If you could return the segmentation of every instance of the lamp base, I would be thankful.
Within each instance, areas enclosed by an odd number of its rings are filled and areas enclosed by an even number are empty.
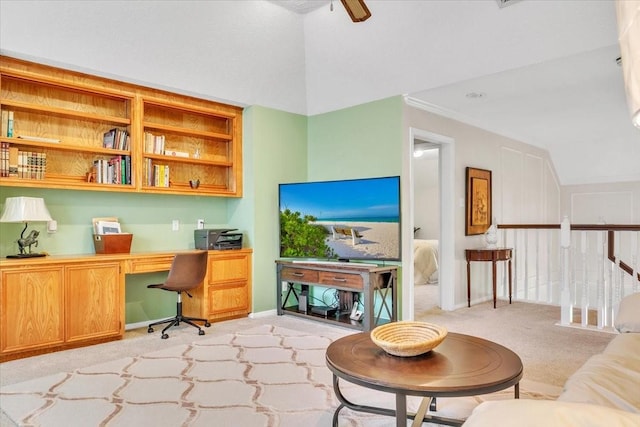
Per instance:
[[[8,258],[13,259],[32,258],[40,257],[44,257],[47,255],[44,253],[30,253],[28,254],[21,254],[9,255],[5,257]]]

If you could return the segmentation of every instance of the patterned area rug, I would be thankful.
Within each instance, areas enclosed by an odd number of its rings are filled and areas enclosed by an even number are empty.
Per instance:
[[[135,357],[131,357],[4,387],[0,391],[0,401],[3,412],[19,426],[214,426],[330,426],[334,410],[338,405],[332,386],[332,376],[325,363],[325,351],[330,342],[348,333],[340,330],[315,335],[279,327],[266,325],[253,329],[204,339],[190,345],[181,345]],[[438,414],[450,417],[465,418],[476,405],[483,400],[513,398],[513,388],[501,392],[482,396],[438,400]],[[394,396],[342,382],[344,395],[352,401],[393,408]],[[340,426],[361,427],[394,426],[395,422],[389,417],[354,412],[344,408],[339,415]],[[554,399],[561,391],[556,387],[522,381],[521,398]],[[409,398],[408,411],[416,412],[420,402],[419,398]]]

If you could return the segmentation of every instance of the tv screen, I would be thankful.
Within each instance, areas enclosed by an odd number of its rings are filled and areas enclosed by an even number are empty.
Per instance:
[[[284,183],[279,185],[280,239],[280,257],[337,260],[401,260],[400,195],[400,176],[374,178],[298,183]]]

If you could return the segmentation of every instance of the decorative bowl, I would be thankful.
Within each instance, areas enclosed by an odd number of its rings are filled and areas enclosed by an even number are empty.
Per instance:
[[[408,321],[399,321],[382,325],[375,328],[370,332],[371,340],[389,354],[397,356],[406,357],[416,356],[430,351],[441,343],[445,338],[447,334],[447,329],[438,325],[424,322]]]

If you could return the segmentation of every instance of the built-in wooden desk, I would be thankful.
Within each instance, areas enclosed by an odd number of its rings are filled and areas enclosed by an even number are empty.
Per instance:
[[[512,272],[511,268],[512,248],[479,248],[477,249],[466,249],[465,252],[467,264],[467,281],[468,307],[470,307],[471,281],[470,276],[471,270],[470,265],[471,261],[485,261],[492,262],[492,276],[493,298],[493,307],[496,308],[496,261],[508,261],[509,289],[509,302],[511,305],[512,295]]]
[[[22,357],[119,339],[123,338],[125,325],[125,277],[129,274],[169,271],[175,253],[188,251],[164,251],[126,254],[95,254],[52,256],[28,259],[0,259],[0,362]],[[211,322],[247,316],[251,309],[251,249],[209,251],[207,276],[202,286],[191,292],[193,298],[184,298],[183,303],[184,315],[206,318]]]

